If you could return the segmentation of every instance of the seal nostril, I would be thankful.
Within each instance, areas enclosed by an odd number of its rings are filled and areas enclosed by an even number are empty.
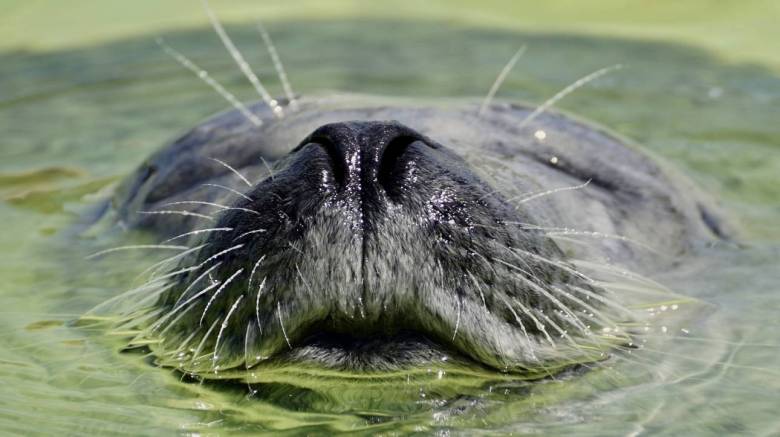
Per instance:
[[[410,145],[420,139],[410,136],[401,136],[388,143],[383,152],[378,166],[377,179],[379,184],[383,187],[386,192],[392,196],[398,194],[404,162],[402,159]]]
[[[346,177],[345,158],[340,150],[329,138],[322,136],[314,136],[309,139],[308,143],[317,145],[323,148],[327,154],[329,158],[331,170],[335,181],[338,187],[344,187]]]

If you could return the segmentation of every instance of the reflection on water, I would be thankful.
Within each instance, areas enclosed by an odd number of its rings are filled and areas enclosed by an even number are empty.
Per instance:
[[[160,52],[151,37],[50,54],[0,53],[0,219],[0,304],[0,378],[7,387],[0,392],[0,429],[25,434],[31,432],[166,434],[173,432],[251,432],[269,430],[462,431],[474,429],[582,435],[697,434],[756,434],[777,432],[776,406],[780,403],[780,348],[775,311],[780,303],[776,220],[778,215],[780,80],[760,67],[722,65],[710,56],[690,48],[598,38],[517,34],[449,27],[442,24],[311,22],[280,24],[270,27],[297,92],[308,94],[332,90],[429,97],[482,96],[500,69],[521,43],[530,48],[500,91],[500,97],[538,102],[590,71],[620,62],[630,67],[580,90],[562,103],[565,108],[611,127],[665,156],[716,196],[744,224],[744,247],[701,247],[677,269],[653,278],[701,302],[677,318],[656,326],[643,350],[595,369],[534,383],[432,372],[415,378],[348,385],[312,375],[304,390],[282,381],[249,387],[242,384],[196,384],[170,371],[153,367],[142,353],[120,353],[121,341],[89,327],[72,327],[72,321],[90,307],[128,288],[150,261],[148,254],[123,253],[103,260],[84,261],[85,254],[121,243],[149,241],[144,235],[118,235],[92,230],[79,234],[74,219],[87,213],[92,199],[169,139],[227,104]],[[250,99],[253,93],[209,29],[168,35],[168,42],[200,63],[238,95]],[[249,59],[280,93],[269,62],[251,27],[230,29]],[[658,317],[669,317],[659,306]]]

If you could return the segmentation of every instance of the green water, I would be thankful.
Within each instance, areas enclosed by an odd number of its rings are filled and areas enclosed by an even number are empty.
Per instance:
[[[0,429],[5,434],[225,434],[279,431],[316,433],[329,431],[450,433],[505,432],[552,435],[775,435],[780,432],[780,343],[776,313],[780,305],[780,229],[780,79],[768,64],[727,62],[715,54],[685,45],[592,35],[509,31],[437,21],[375,20],[295,20],[268,22],[297,93],[321,95],[333,90],[426,98],[483,96],[507,59],[524,43],[529,49],[499,93],[502,99],[540,102],[589,71],[621,62],[629,67],[580,90],[559,105],[633,138],[672,163],[719,199],[739,232],[740,246],[699,247],[677,270],[653,278],[702,303],[668,332],[655,332],[656,346],[592,372],[535,383],[446,373],[393,382],[367,381],[349,383],[313,377],[293,389],[294,380],[257,387],[254,397],[243,384],[200,384],[181,380],[180,375],[152,366],[141,353],[119,353],[122,342],[94,329],[72,327],[70,322],[94,305],[126,289],[153,259],[148,254],[126,254],[98,261],[86,261],[83,256],[103,248],[145,239],[92,232],[74,236],[74,225],[95,197],[165,142],[227,104],[159,51],[151,34],[84,43],[48,51],[5,50],[0,53],[0,377]],[[169,43],[193,58],[242,98],[253,99],[252,91],[208,28],[164,32]],[[228,29],[273,89],[280,90],[255,32],[250,25],[231,25]]]

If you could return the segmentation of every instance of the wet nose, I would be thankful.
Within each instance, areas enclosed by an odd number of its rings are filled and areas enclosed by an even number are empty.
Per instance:
[[[340,191],[361,195],[364,200],[372,198],[372,194],[380,192],[392,197],[401,195],[403,183],[408,176],[407,168],[414,158],[414,153],[409,153],[410,148],[431,147],[429,141],[422,135],[401,123],[393,121],[356,121],[327,124],[315,130],[302,144],[315,144],[324,149],[329,157],[332,174]]]

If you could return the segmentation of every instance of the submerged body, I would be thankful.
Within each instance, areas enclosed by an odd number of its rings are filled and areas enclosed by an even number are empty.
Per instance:
[[[609,349],[630,343],[631,333],[624,328],[635,316],[611,286],[616,278],[666,268],[695,244],[727,236],[708,201],[685,180],[666,170],[655,160],[610,133],[564,115],[547,113],[529,120],[530,108],[496,103],[480,115],[478,105],[460,102],[426,104],[359,96],[336,96],[298,101],[296,110],[279,119],[264,103],[249,108],[263,123],[259,124],[233,110],[207,120],[150,158],[121,186],[111,203],[121,226],[154,230],[167,245],[188,241],[188,248],[168,262],[169,270],[138,290],[151,296],[133,310],[131,324],[142,331],[132,343],[150,345],[160,362],[193,374],[301,362],[339,370],[383,371],[422,366],[434,361],[455,360],[500,371],[549,373],[573,364],[601,360]]]

